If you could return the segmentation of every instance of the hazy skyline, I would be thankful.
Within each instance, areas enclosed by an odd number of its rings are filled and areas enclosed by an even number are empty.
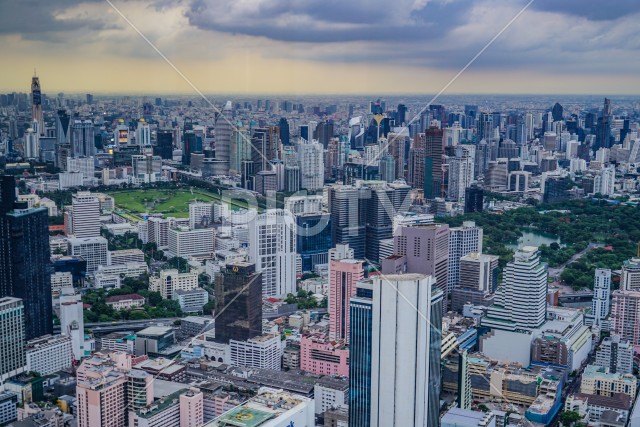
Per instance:
[[[231,2],[207,2],[200,0],[112,0],[113,4],[188,77],[204,93],[383,93],[436,93],[517,14],[527,1],[490,0],[470,1],[446,0],[348,1],[243,0]],[[460,77],[446,93],[529,93],[624,94],[639,93],[640,39],[637,22],[640,17],[640,2],[629,0],[602,2],[536,0]],[[105,0],[82,1],[62,0],[0,0],[0,46],[4,67],[0,84],[0,91],[28,91],[33,69],[37,69],[44,92],[145,93],[193,93],[193,89],[165,62]]]

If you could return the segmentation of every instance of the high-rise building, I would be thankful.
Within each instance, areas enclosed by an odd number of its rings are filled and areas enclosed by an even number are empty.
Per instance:
[[[39,135],[45,135],[45,130],[43,114],[42,98],[41,87],[39,79],[35,74],[32,78],[31,87],[31,105],[32,115],[31,119],[38,123],[38,127],[37,131]]]
[[[86,262],[86,273],[90,275],[94,273],[99,267],[108,265],[108,242],[105,238],[100,236],[101,237],[92,237],[78,238],[74,237],[68,239],[68,254],[75,256],[82,257]]]
[[[60,326],[61,334],[65,336],[70,336],[72,344],[72,352],[75,360],[78,361],[89,354],[89,349],[85,348],[85,340],[83,302],[80,294],[75,292],[73,288],[62,288],[60,298]]]
[[[460,259],[465,256],[471,253],[482,253],[482,247],[483,233],[482,228],[476,226],[474,221],[465,221],[461,227],[450,228],[449,232],[449,247],[448,282],[448,291],[450,292],[459,285],[460,271]]]
[[[548,280],[547,266],[540,261],[540,254],[537,247],[525,246],[516,252],[512,261],[507,264],[504,274],[504,280],[502,286],[498,288],[493,305],[489,308],[487,315],[482,321],[483,326],[506,330],[525,329],[534,329],[539,327],[546,321]]]
[[[10,297],[0,297],[0,332],[2,339],[0,342],[0,384],[3,384],[5,380],[21,373],[25,371],[26,367],[25,338],[25,320],[23,303],[22,299]]]
[[[410,187],[402,181],[386,184],[373,184],[369,185],[370,191],[370,198],[359,201],[366,205],[365,228],[365,236],[366,240],[365,249],[365,258],[374,262],[379,262],[380,258],[380,241],[393,237],[393,219],[397,214],[407,212],[410,206],[411,201],[409,195]]]
[[[2,176],[0,184],[0,297],[9,297],[20,298],[24,307],[25,335],[26,340],[53,333],[53,320],[50,277],[51,273],[49,237],[48,228],[48,210],[44,208],[28,208],[27,202],[17,202],[14,176]]]
[[[227,344],[230,340],[243,341],[262,335],[262,274],[255,271],[255,265],[247,262],[236,262],[227,265],[225,269],[216,280],[215,292],[216,298],[215,340]]]
[[[467,188],[470,187],[474,177],[474,166],[475,160],[471,155],[471,151],[463,148],[463,146],[457,146],[454,157],[449,157],[447,162],[449,166],[447,198],[454,201],[461,202],[465,197]]]
[[[444,131],[434,126],[432,126],[425,131],[425,150],[424,183],[424,197],[427,199],[433,199],[442,195],[444,182],[443,164],[444,146]]]
[[[78,157],[82,156],[89,157],[94,156],[96,152],[95,143],[94,127],[91,120],[83,120],[75,119],[71,125],[70,134],[71,157]]]
[[[249,260],[256,265],[256,271],[262,273],[262,290],[264,297],[285,296],[289,293],[296,293],[296,230],[293,215],[283,209],[272,209],[258,215],[249,223]]]
[[[143,147],[151,146],[151,130],[149,125],[143,117],[137,122],[137,127],[135,131],[136,145]]]
[[[78,369],[77,376],[76,396],[77,402],[77,427],[124,427],[126,423],[127,395],[126,391],[127,385],[127,373],[131,368],[131,360],[125,352],[114,352],[107,354],[96,353],[90,358],[84,360]]]
[[[158,131],[156,138],[156,145],[153,150],[154,155],[160,156],[162,159],[169,160],[173,159],[173,132],[170,130],[166,130],[162,131]]]
[[[471,253],[460,258],[459,267],[459,274],[458,285],[453,290],[451,294],[452,306],[452,310],[456,311],[460,311],[466,303],[470,302],[475,305],[488,305],[489,297],[497,288],[498,272],[498,265],[499,257],[480,253]]]
[[[622,273],[620,284],[620,290],[636,291],[640,291],[640,258],[636,257],[630,259],[623,262]]]
[[[636,348],[640,345],[640,291],[631,291],[617,290],[612,292],[611,314],[610,323],[610,329],[612,333],[620,335],[621,339],[628,341]]]
[[[620,336],[614,334],[613,336],[605,337],[597,351],[594,364],[601,367],[608,368],[611,373],[633,374],[634,348],[629,341],[622,340]]]
[[[330,321],[329,330],[329,338],[333,340],[343,340],[348,343],[349,339],[349,299],[356,294],[356,283],[362,280],[364,276],[363,262],[359,260],[349,259],[342,259],[338,260],[332,259],[329,263],[329,285],[328,312]]]
[[[611,288],[611,270],[607,269],[596,269],[595,272],[592,306],[593,325],[602,326],[602,321],[606,319],[609,315],[610,310]]]
[[[555,122],[564,120],[563,119],[563,109],[562,105],[556,102],[551,111],[553,120]]]
[[[302,267],[302,271],[312,271],[317,264],[328,264],[327,254],[333,245],[330,213],[317,212],[302,212],[295,215],[297,230],[297,250],[301,257]]]
[[[40,154],[40,136],[34,128],[30,128],[25,131],[24,136],[24,157],[28,159],[35,159],[39,158]]]
[[[279,134],[280,140],[283,146],[286,146],[290,145],[290,127],[288,122],[286,118],[282,117],[279,121],[278,126],[279,130]]]
[[[439,411],[441,332],[442,293],[436,291],[433,277],[420,274],[395,274],[376,277],[369,282],[361,282],[350,304],[351,315],[350,388],[349,402],[350,426],[373,426],[377,427],[394,425],[431,426],[438,425]],[[378,370],[377,366],[385,366],[391,369]]]
[[[329,211],[331,216],[332,238],[334,244],[346,244],[354,250],[355,258],[360,259],[364,259],[365,255],[365,225],[366,209],[365,200],[371,197],[371,190],[366,187],[360,187],[336,185],[329,188]]]
[[[73,235],[78,238],[93,237],[99,237],[101,225],[100,222],[100,206],[98,198],[89,192],[77,192],[72,197],[71,231]]]
[[[482,212],[483,208],[483,200],[484,190],[478,186],[473,185],[465,189],[465,193],[464,212],[467,213],[478,212]]]
[[[314,140],[310,141],[300,140],[296,145],[298,163],[300,167],[301,174],[300,188],[310,191],[317,191],[323,189],[324,179],[324,160],[323,147],[318,141]]]
[[[233,112],[231,102],[227,101],[222,111],[222,114],[217,117],[215,125],[215,157],[217,161],[221,162],[221,169],[219,172],[220,175],[229,175],[229,169],[231,141],[233,131],[232,118]]]
[[[435,286],[444,292],[444,296],[448,295],[449,237],[449,227],[445,224],[429,224],[413,226],[401,226],[396,229],[394,240],[394,254],[406,257],[406,272],[433,276],[436,281]]]

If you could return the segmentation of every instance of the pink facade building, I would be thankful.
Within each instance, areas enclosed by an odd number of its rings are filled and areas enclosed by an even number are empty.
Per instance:
[[[316,335],[305,336],[301,338],[300,361],[300,369],[304,371],[320,375],[324,375],[348,377],[349,371],[349,349],[345,344],[344,340],[330,340],[323,334],[314,334]]]
[[[344,340],[347,344],[349,341],[349,299],[356,294],[356,283],[364,278],[363,265],[362,261],[351,259],[343,259],[341,260],[331,260],[329,270],[330,282],[328,310],[329,318],[329,338],[333,340]]]
[[[126,372],[131,369],[131,361],[124,352],[116,352],[108,354],[94,354],[91,358],[85,359],[77,371],[77,385],[76,389],[77,407],[77,427],[124,427],[126,420],[126,387],[127,379]]]
[[[640,354],[640,291],[625,291],[617,290],[612,293],[611,316],[611,333],[619,335],[622,339],[627,340],[633,345],[636,354]]]

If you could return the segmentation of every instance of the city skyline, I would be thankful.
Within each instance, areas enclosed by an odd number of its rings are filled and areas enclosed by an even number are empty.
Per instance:
[[[128,2],[64,2],[1,5],[0,34],[5,58],[12,66],[0,83],[0,90],[26,90],[25,76],[34,70],[47,77],[42,83],[43,92],[140,93],[193,93],[193,88],[134,30],[134,26],[203,93],[292,93],[297,94],[436,93],[502,30],[506,29],[449,88],[446,93],[502,93],[506,94],[591,93],[628,94],[635,89],[638,44],[633,23],[640,12],[640,5],[630,1],[585,6],[578,2],[533,1],[527,8],[527,2],[483,1],[479,2],[409,1],[371,5],[358,2],[289,4],[285,1],[211,5],[196,1],[140,1]],[[21,16],[30,16],[24,25],[16,25]]]

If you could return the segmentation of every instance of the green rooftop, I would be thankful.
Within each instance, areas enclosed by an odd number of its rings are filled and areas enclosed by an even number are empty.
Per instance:
[[[261,425],[273,417],[274,414],[246,407],[247,406],[239,406],[224,414],[216,420],[219,426],[248,427],[256,427]]]

